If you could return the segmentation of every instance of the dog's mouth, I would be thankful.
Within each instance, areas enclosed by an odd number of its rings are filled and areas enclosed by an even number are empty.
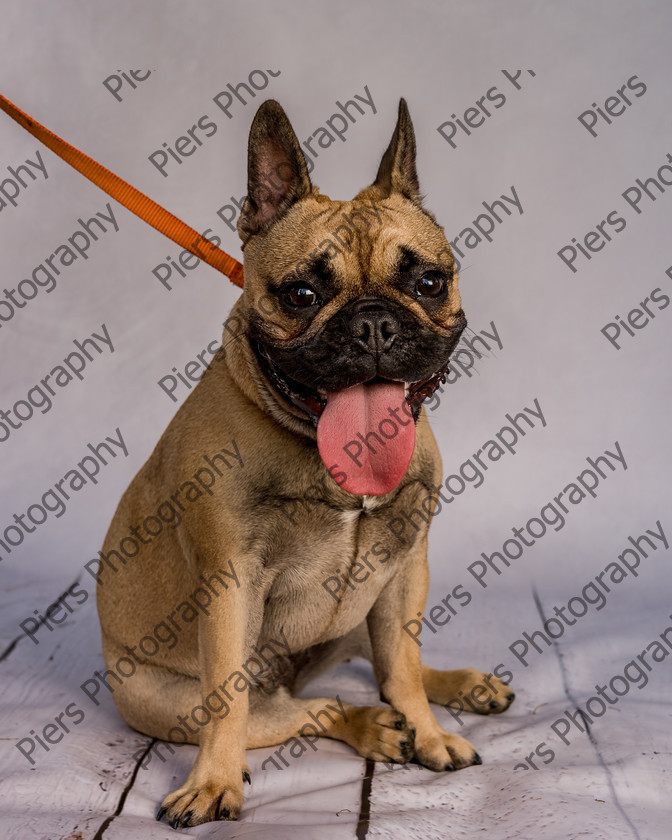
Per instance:
[[[385,495],[396,488],[408,469],[415,446],[415,425],[422,403],[432,395],[446,377],[449,363],[424,379],[409,383],[376,376],[334,391],[314,390],[292,379],[271,360],[261,344],[254,342],[255,353],[263,371],[276,390],[288,401],[305,413],[317,429],[317,444],[322,461],[342,489],[357,495]]]

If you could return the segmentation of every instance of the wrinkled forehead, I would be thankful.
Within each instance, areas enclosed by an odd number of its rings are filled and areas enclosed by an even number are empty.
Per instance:
[[[345,202],[331,201],[320,196],[321,200],[311,199],[298,203],[263,237],[259,237],[246,252],[246,258],[252,257],[259,278],[275,284],[280,278],[318,276],[337,285],[347,284],[350,289],[375,295],[398,274],[416,269],[452,272],[454,261],[443,231],[430,215],[406,200],[394,197],[384,199],[360,198]]]

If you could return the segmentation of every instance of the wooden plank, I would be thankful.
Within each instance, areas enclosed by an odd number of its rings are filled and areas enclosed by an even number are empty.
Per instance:
[[[3,679],[0,691],[1,731],[4,771],[0,786],[6,817],[3,827],[8,840],[26,838],[28,829],[36,836],[54,838],[79,833],[85,838],[92,837],[106,816],[115,810],[121,793],[135,766],[133,754],[150,740],[125,725],[114,709],[112,699],[108,694],[98,707],[80,691],[80,685],[103,664],[95,609],[87,605],[69,626],[62,629],[57,641],[46,639],[38,645],[21,643],[0,666]],[[27,758],[16,748],[18,742],[33,737],[32,752]],[[41,739],[48,751],[31,735],[31,731]],[[32,745],[24,741],[24,749],[27,753]]]
[[[669,729],[670,668],[667,660],[656,666],[648,684],[640,691],[633,687],[614,707],[592,723],[590,735],[573,727],[567,746],[550,727],[568,711],[573,713],[595,694],[595,686],[622,672],[627,662],[665,627],[666,610],[660,600],[644,622],[640,608],[646,593],[640,592],[627,613],[614,607],[609,614],[592,613],[543,654],[531,660],[516,682],[517,701],[504,716],[482,717],[466,714],[461,728],[445,710],[434,707],[443,727],[464,736],[477,746],[485,764],[450,774],[435,774],[418,767],[390,772],[377,765],[372,788],[372,826],[368,838],[392,837],[395,832],[413,840],[484,833],[494,837],[534,837],[540,840],[559,840],[577,836],[659,840],[669,835],[668,797],[662,781],[672,772]],[[529,756],[538,769],[512,769]],[[513,602],[508,603],[514,613],[518,610]]]
[[[91,840],[116,809],[138,765],[137,754],[152,741],[129,728],[119,716],[110,694],[103,688],[94,703],[79,687],[103,664],[97,618],[93,603],[87,605],[55,634],[47,634],[38,645],[23,641],[1,664],[3,678],[0,700],[2,714],[1,732],[4,774],[0,786],[5,815],[3,826],[8,840],[23,840],[26,836]],[[201,837],[216,829],[218,837],[253,836],[273,825],[277,837],[295,838],[297,827],[314,828],[322,837],[337,839],[354,836],[364,763],[348,746],[325,740],[319,741],[317,751],[308,750],[282,769],[260,767],[273,749],[249,751],[249,762],[254,776],[240,822],[196,829]],[[103,837],[163,838],[176,836],[170,826],[153,821],[161,799],[185,779],[198,752],[194,746],[176,748],[164,762],[155,757],[138,770],[120,816],[110,820]],[[15,746],[25,738],[33,738],[33,751],[27,759]],[[62,732],[56,718],[67,710],[60,720],[70,731]],[[31,730],[50,748],[47,752],[31,734]],[[63,738],[51,746],[45,738],[57,739],[59,731]]]

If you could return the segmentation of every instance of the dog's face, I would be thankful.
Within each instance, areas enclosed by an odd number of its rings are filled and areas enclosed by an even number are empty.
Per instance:
[[[422,402],[435,390],[447,370],[449,357],[467,323],[461,308],[453,257],[442,229],[421,206],[416,172],[414,132],[405,102],[401,99],[397,126],[374,182],[350,201],[332,201],[311,185],[301,148],[283,110],[274,101],[266,101],[257,112],[250,133],[248,164],[248,196],[238,224],[245,255],[245,294],[250,342],[267,377],[291,407],[316,424],[319,451],[328,470],[347,441],[362,441],[360,467],[341,485],[350,492],[380,495],[391,491],[403,477],[413,452],[416,419]],[[378,454],[364,439],[371,433],[384,442]]]

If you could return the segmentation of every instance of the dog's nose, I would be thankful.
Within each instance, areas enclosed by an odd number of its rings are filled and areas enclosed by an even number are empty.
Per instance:
[[[365,350],[373,355],[377,356],[386,351],[392,346],[399,332],[399,323],[393,314],[386,310],[377,308],[375,309],[366,309],[355,314],[350,321],[350,333],[358,344]]]

